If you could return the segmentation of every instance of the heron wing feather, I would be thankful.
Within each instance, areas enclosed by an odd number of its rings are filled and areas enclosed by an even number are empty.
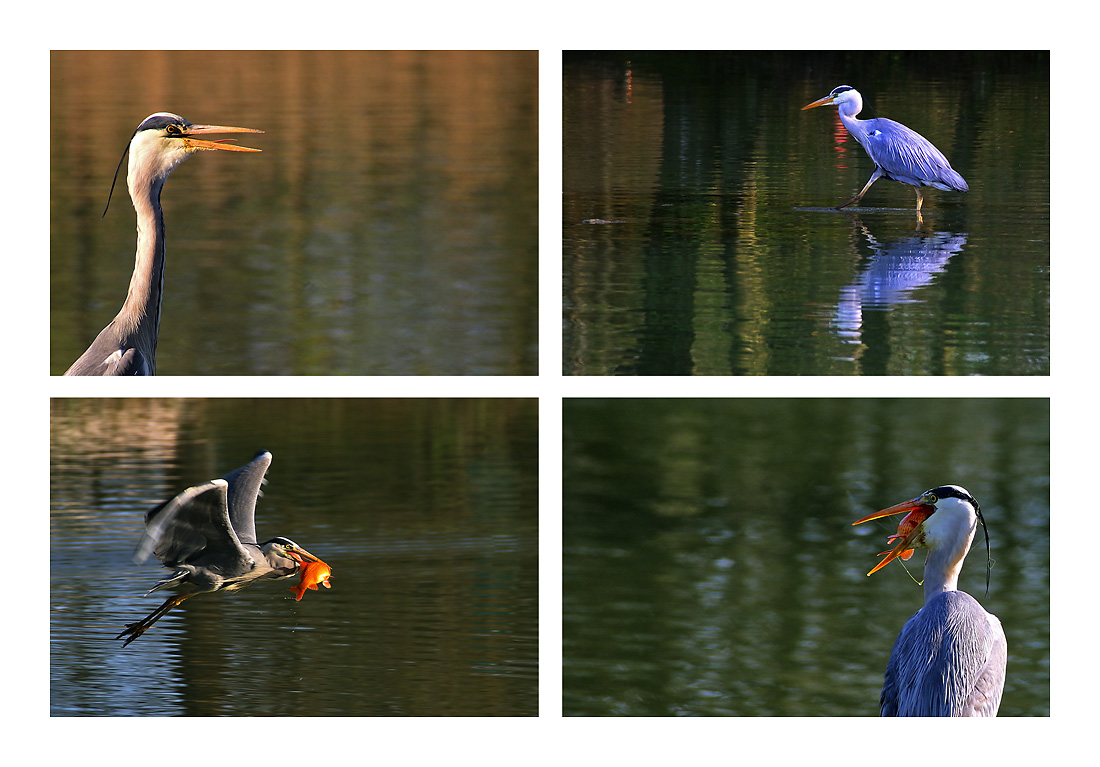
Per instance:
[[[66,372],[65,376],[145,376],[152,375],[152,369],[147,358],[135,347],[118,347],[108,339],[101,343],[98,337],[89,348]],[[111,325],[101,333],[101,337],[110,330]]]
[[[996,716],[1003,688],[1007,644],[999,621],[984,610],[973,597],[961,591],[948,591],[934,597],[905,624],[894,646],[888,665],[880,702],[882,716]]]
[[[229,521],[227,499],[228,483],[223,479],[217,479],[187,489],[168,501],[152,509],[146,516],[146,530],[134,560],[143,562],[152,552],[167,567],[198,565],[214,570],[224,577],[236,576],[249,571],[256,565],[253,558],[241,544]]]
[[[964,179],[952,169],[949,161],[934,145],[918,133],[895,121],[883,118],[863,121],[864,136],[856,136],[870,157],[891,179],[915,186],[931,186],[944,190],[967,191],[968,187]]]
[[[255,508],[266,473],[272,461],[272,453],[264,451],[256,455],[252,461],[228,474],[223,477],[228,483],[228,508],[229,520],[240,541],[251,543],[257,543],[255,527]]]

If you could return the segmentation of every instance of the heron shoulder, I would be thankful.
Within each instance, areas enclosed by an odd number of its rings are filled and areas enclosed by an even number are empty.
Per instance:
[[[884,716],[995,716],[1003,688],[1007,643],[1000,621],[990,614],[970,595],[960,591],[947,591],[934,596],[908,620],[898,637],[890,656],[880,704]]]
[[[84,354],[73,363],[64,375],[69,376],[152,376],[153,371],[148,358],[138,348],[119,346],[112,342],[112,334],[108,333],[112,326],[108,326],[99,336],[104,339],[102,343],[98,337]]]

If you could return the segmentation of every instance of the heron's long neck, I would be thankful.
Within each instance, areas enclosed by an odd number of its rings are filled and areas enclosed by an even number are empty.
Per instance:
[[[842,110],[839,115],[842,122],[849,133],[865,150],[868,149],[866,142],[866,138],[869,132],[866,123],[867,121],[860,120],[853,114],[847,114]]]
[[[939,547],[929,550],[924,571],[924,591],[926,602],[942,592],[957,590],[957,585],[963,562],[970,545],[969,538],[961,548]]]
[[[859,97],[855,99],[841,104],[838,109],[839,117],[846,128],[852,136],[862,143],[863,138],[867,131],[861,127],[865,121],[858,120],[857,116],[862,110],[862,101]]]
[[[165,243],[163,218],[159,197],[165,179],[140,179],[130,178],[130,191],[137,218],[137,244],[134,269],[125,303],[115,321],[122,324],[126,333],[136,338],[136,345],[154,358],[159,330],[161,298],[163,288],[165,261]]]

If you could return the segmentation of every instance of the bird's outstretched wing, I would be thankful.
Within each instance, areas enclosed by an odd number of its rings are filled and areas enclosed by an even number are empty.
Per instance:
[[[228,482],[228,511],[230,524],[237,534],[238,540],[247,543],[257,543],[254,518],[257,498],[261,493],[262,484],[266,482],[265,475],[272,461],[272,453],[261,450],[252,461],[228,474],[222,478]]]
[[[906,623],[898,637],[889,660],[880,702],[881,716],[995,716],[999,707],[1005,676],[1007,642],[999,620],[984,610],[974,598],[962,591],[948,591],[934,597]]]
[[[135,556],[135,561],[143,562],[153,553],[167,568],[193,564],[208,566],[223,577],[235,577],[252,569],[255,563],[248,551],[243,548],[229,520],[227,496],[228,482],[224,479],[217,479],[189,488],[168,501],[157,506],[146,514],[146,530]]]

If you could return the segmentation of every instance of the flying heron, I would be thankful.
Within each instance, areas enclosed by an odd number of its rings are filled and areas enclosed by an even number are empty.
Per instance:
[[[860,93],[850,86],[842,85],[832,90],[829,95],[803,107],[802,111],[822,106],[836,105],[842,122],[848,131],[864,149],[876,166],[870,179],[860,192],[836,209],[840,209],[860,201],[873,183],[883,177],[913,186],[917,196],[917,217],[920,222],[923,199],[921,187],[932,187],[946,191],[968,192],[968,184],[951,166],[946,157],[930,142],[918,133],[895,121],[883,118],[861,120],[856,117],[862,110],[863,102]]]
[[[288,578],[298,573],[300,566],[321,561],[287,538],[277,537],[258,544],[254,524],[255,504],[272,458],[271,452],[259,452],[251,462],[220,478],[189,488],[149,511],[145,517],[146,530],[134,558],[136,562],[144,562],[152,552],[173,573],[157,583],[148,593],[165,588],[176,588],[180,591],[143,619],[129,624],[115,639],[126,637],[124,647],[139,637],[158,620],[185,600],[199,593],[237,590],[261,580]]]
[[[888,541],[898,543],[867,575],[871,575],[895,558],[908,559],[916,548],[928,549],[924,573],[925,605],[905,623],[890,654],[880,699],[881,716],[989,717],[997,715],[1005,680],[1007,641],[1000,621],[981,606],[972,596],[956,589],[963,561],[971,546],[979,521],[986,528],[978,503],[962,486],[946,485],[927,491],[916,498],[867,515],[853,525],[895,514],[908,513]]]
[[[196,152],[210,150],[257,152],[261,150],[223,143],[233,139],[207,140],[197,137],[211,134],[264,132],[259,130],[229,126],[195,125],[176,114],[161,112],[149,116],[137,127],[127,149],[130,157],[127,180],[131,198],[137,214],[137,246],[135,264],[126,299],[119,313],[99,334],[87,350],[66,372],[65,376],[155,375],[156,349],[159,330],[165,266],[165,233],[160,198],[162,188],[171,171]],[[126,153],[125,151],[114,176],[116,180]]]

